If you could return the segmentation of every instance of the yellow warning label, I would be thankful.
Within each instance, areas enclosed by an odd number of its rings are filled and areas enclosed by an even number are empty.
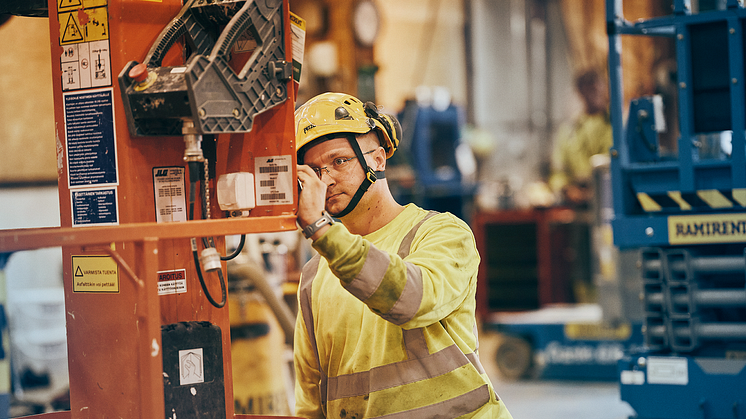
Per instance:
[[[291,24],[292,24],[297,27],[303,31],[306,31],[306,22],[304,19],[297,15],[292,12],[290,12],[290,16],[289,14]]]
[[[108,10],[106,6],[86,9],[84,10],[86,17],[83,22],[84,26],[83,30],[86,41],[93,41],[109,39],[108,14]]]
[[[746,241],[746,213],[734,213],[730,214],[719,214],[690,216],[672,216],[668,218],[668,232],[670,244],[695,244],[718,243],[733,243]]]
[[[104,293],[119,293],[119,276],[117,263],[110,256],[72,256],[73,282],[73,292]]]
[[[58,12],[67,11],[65,10],[75,9],[83,7],[82,0],[58,0]]]
[[[74,43],[78,43],[84,41],[83,33],[81,29],[81,25],[79,21],[77,12],[72,12],[68,13],[59,13],[60,37],[60,44],[63,45]]]
[[[105,6],[108,4],[108,0],[57,0],[57,9],[58,13],[71,11],[75,10],[92,8],[97,7]]]
[[[631,335],[632,330],[630,325],[626,323],[622,323],[615,327],[608,325],[597,323],[569,323],[564,326],[564,331],[567,338],[575,340],[627,340]]]
[[[59,37],[60,45],[67,45],[76,43],[96,41],[109,39],[108,13],[107,0],[59,0],[58,7]]]

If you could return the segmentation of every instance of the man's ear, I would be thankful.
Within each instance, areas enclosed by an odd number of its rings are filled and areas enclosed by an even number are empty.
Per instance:
[[[386,164],[386,153],[385,149],[381,146],[379,146],[374,153],[372,153],[375,162],[375,166],[374,170],[381,171],[385,170]]]

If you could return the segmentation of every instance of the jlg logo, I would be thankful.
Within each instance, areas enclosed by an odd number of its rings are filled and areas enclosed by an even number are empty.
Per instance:
[[[155,175],[155,177],[160,177],[167,176],[168,174],[168,169],[158,169]]]

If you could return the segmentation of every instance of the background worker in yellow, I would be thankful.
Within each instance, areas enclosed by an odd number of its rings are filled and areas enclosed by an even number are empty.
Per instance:
[[[572,249],[572,264],[568,279],[575,302],[590,303],[597,301],[596,288],[593,282],[591,231],[592,216],[591,209],[594,197],[593,170],[592,157],[596,155],[608,155],[610,149],[613,144],[612,129],[609,110],[609,88],[603,71],[593,68],[580,72],[576,79],[576,88],[583,102],[583,112],[573,122],[560,127],[552,157],[552,173],[548,184],[561,200],[561,204],[576,210],[575,220],[569,226],[568,246]]]
[[[394,200],[383,175],[387,159],[396,151],[401,133],[396,118],[379,112],[375,105],[345,94],[326,93],[310,99],[295,112],[298,155],[298,177],[303,189],[299,198],[298,223],[319,253],[304,266],[298,295],[300,311],[295,333],[296,415],[309,418],[512,418],[494,391],[478,357],[475,311],[475,297],[479,259],[471,229],[462,221],[449,213],[431,213],[412,204],[402,206]],[[330,214],[341,221],[335,223]]]
[[[601,71],[593,69],[582,72],[576,79],[576,88],[583,101],[584,111],[573,123],[561,126],[557,136],[557,140],[552,157],[552,175],[549,182],[551,189],[559,193],[564,204],[586,209],[593,196],[591,181],[593,171],[591,157],[597,154],[607,154],[613,144],[612,129],[608,107],[609,103],[608,85]]]

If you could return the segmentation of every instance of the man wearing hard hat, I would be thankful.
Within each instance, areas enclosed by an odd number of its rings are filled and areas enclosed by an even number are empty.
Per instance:
[[[399,144],[401,129],[395,117],[380,112],[372,102],[363,103],[349,94],[326,93],[310,99],[295,112],[299,187],[298,223],[318,254],[304,266],[298,295],[300,311],[295,333],[296,415],[311,418],[512,418],[506,407],[497,396],[479,360],[475,302],[479,257],[469,225],[451,214],[430,212],[411,204],[402,206],[394,200],[385,179],[386,159],[392,156]]]

